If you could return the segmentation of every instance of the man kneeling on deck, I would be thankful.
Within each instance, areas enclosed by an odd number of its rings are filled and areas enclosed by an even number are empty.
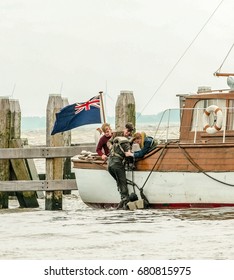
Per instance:
[[[140,148],[139,150],[132,152],[128,152],[125,156],[132,157],[135,159],[141,158],[145,155],[154,147],[156,147],[156,143],[153,137],[147,136],[146,135],[144,132],[140,133],[141,132],[136,132],[133,136],[132,140],[130,141],[134,144],[138,144]]]

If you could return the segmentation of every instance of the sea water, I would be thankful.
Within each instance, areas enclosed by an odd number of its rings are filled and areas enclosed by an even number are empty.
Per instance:
[[[0,242],[1,246],[0,255],[1,260],[109,260],[113,259],[120,260],[228,260],[234,259],[234,208],[163,210],[144,210],[128,211],[112,209],[91,209],[81,201],[78,191],[74,191],[70,194],[63,196],[63,211],[45,211],[45,199],[39,199],[39,208],[33,209],[20,209],[16,199],[10,199],[9,208],[0,210]],[[45,132],[39,131],[22,132],[22,137],[27,138],[30,145],[45,145]],[[89,142],[93,135],[90,130],[84,128],[76,131],[72,140],[78,142]],[[39,173],[44,172],[44,160],[34,160]]]
[[[214,260],[233,259],[234,253],[234,212],[234,208],[174,210],[146,210],[128,211],[111,209],[107,210],[90,209],[79,198],[78,191],[70,194],[63,197],[63,211],[44,211],[44,200],[39,200],[40,205],[39,209],[22,209],[15,207],[17,202],[13,203],[11,209],[0,211],[1,220],[0,233],[0,239],[1,247],[0,258],[10,260],[45,260],[49,259],[60,260],[92,260],[105,259],[130,260],[139,259],[176,260],[183,259],[194,260],[209,259]]]

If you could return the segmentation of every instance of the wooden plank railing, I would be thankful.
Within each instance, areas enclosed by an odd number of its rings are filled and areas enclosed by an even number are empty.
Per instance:
[[[36,147],[18,148],[4,148],[0,149],[0,159],[20,159],[25,158],[29,159],[40,158],[65,158],[74,156],[77,154],[81,153],[82,150],[87,150],[93,152],[95,151],[95,144],[93,143],[89,143],[81,145],[83,144],[73,146],[51,147],[47,147],[41,146],[43,147],[34,146]]]
[[[0,160],[5,159],[20,159],[51,158],[65,158],[72,157],[78,154],[83,150],[95,152],[95,143],[86,143],[72,146],[54,147],[35,146],[24,148],[0,148]],[[64,179],[62,180],[30,180],[0,181],[0,192],[29,191],[40,191],[73,190],[77,190],[76,179]]]
[[[0,191],[5,191],[9,192],[16,191],[42,191],[69,190],[77,190],[76,180],[74,179],[70,179],[68,180],[35,180],[19,181],[21,180],[13,181],[0,181]]]

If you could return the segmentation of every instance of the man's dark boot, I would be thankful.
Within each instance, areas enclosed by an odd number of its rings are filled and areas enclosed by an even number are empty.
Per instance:
[[[121,200],[118,205],[116,209],[118,210],[123,209],[124,204],[124,200]]]
[[[122,199],[118,205],[116,209],[121,210],[119,209],[128,210],[128,208],[127,204],[129,201],[130,200],[126,197]]]

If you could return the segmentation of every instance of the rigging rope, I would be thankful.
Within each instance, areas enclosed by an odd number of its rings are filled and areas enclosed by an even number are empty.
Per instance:
[[[219,72],[220,72],[221,69],[224,63],[229,55],[231,51],[234,46],[234,42],[227,54],[219,68],[214,72],[214,75]]]
[[[144,195],[143,190],[148,180],[152,174],[152,173],[160,158],[164,156],[165,155],[164,150],[165,152],[167,145],[171,142],[167,142],[169,143],[166,143],[162,149],[162,150],[160,154],[156,160],[156,161],[153,166],[144,183],[142,187],[139,187],[135,182],[128,179],[127,180],[127,184],[129,184],[133,186],[133,187],[137,187],[137,188],[139,191],[142,199],[143,199],[147,202],[148,206],[150,204],[146,196]],[[159,151],[161,149],[160,147]]]
[[[195,37],[191,42],[189,45],[182,54],[175,64],[163,80],[150,99],[143,108],[141,112],[138,116],[137,119],[141,116],[142,113],[149,104],[153,98],[156,94],[161,88],[168,79],[169,77],[177,66],[182,59],[185,55],[196,40],[205,27],[209,22],[218,9],[221,5],[224,0],[221,0],[217,7],[215,9],[209,17],[205,23]]]
[[[137,188],[139,191],[142,199],[144,199],[148,204],[148,205],[150,204],[146,196],[144,195],[143,190],[148,180],[152,174],[152,173],[160,158],[164,157],[165,155],[165,153],[164,153],[167,147],[167,145],[171,143],[172,142],[167,142],[169,143],[166,143],[161,152],[159,156],[153,166],[144,183],[142,187],[140,187],[133,181],[127,179],[127,184],[129,184],[133,186],[133,187],[137,187]],[[191,157],[186,150],[179,145],[179,143],[178,142],[178,146],[190,163],[202,173],[211,179],[228,186],[234,187],[234,184],[227,183],[220,180],[206,173]],[[135,194],[135,191],[134,192]]]
[[[144,183],[142,187],[141,186],[142,191],[143,189],[151,175],[153,171],[159,160],[162,156],[162,154],[164,157],[165,153],[164,156],[163,154],[167,146],[170,142],[169,142],[165,144],[159,156],[153,166]]]
[[[202,172],[205,175],[213,180],[214,180],[225,185],[229,186],[234,187],[234,184],[227,183],[215,178],[212,176],[208,174],[193,160],[185,149],[184,149],[178,144],[179,149],[182,151],[185,156],[194,167],[198,169],[198,171]]]

